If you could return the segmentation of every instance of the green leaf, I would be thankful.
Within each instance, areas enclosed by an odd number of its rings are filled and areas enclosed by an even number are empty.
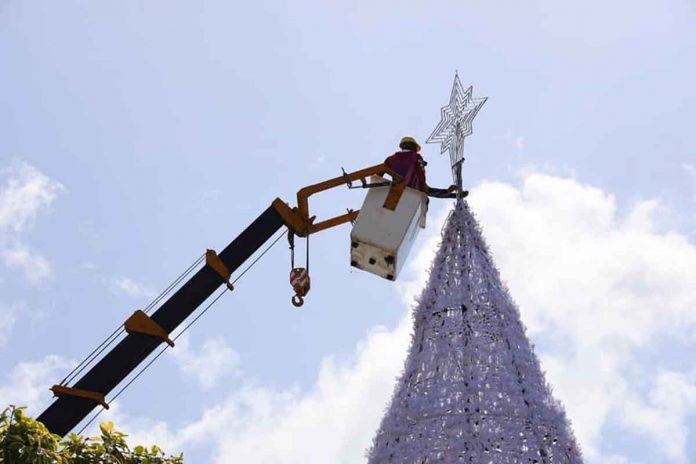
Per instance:
[[[72,433],[62,439],[58,436],[49,432],[43,424],[26,415],[23,408],[9,406],[0,413],[0,464],[183,464],[183,454],[176,456],[167,456],[156,444],[148,448],[137,444],[132,451],[126,441],[126,434],[115,429],[114,424],[110,422],[100,424],[101,437],[85,437]]]

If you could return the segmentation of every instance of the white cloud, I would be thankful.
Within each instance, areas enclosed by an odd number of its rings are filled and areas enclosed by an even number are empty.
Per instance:
[[[28,406],[28,413],[35,416],[42,412],[42,409],[50,404],[52,400],[52,394],[49,390],[50,386],[60,381],[60,376],[75,364],[55,355],[50,355],[38,362],[19,362],[8,376],[9,382],[0,387],[0,408],[9,405]]]
[[[690,375],[674,372],[661,372],[655,380],[647,400],[642,402],[640,398],[627,398],[625,403],[623,421],[626,426],[653,437],[655,444],[671,462],[687,464],[689,460],[685,452],[688,430],[684,422],[687,417],[696,413],[696,375]]]
[[[658,203],[642,201],[621,214],[612,195],[570,179],[530,173],[519,187],[488,181],[473,189],[470,199],[499,266],[534,340],[541,343],[540,358],[556,394],[564,403],[588,463],[628,463],[630,459],[620,454],[636,451],[612,448],[606,428],[639,434],[652,444],[660,462],[686,463],[687,417],[696,411],[696,391],[693,374],[666,370],[660,361],[644,362],[638,354],[673,340],[693,350],[696,300],[696,247],[677,233],[658,233],[653,214]],[[387,405],[406,352],[412,322],[406,314],[395,330],[375,329],[359,344],[352,360],[338,363],[330,356],[322,361],[316,383],[306,391],[295,389],[279,391],[252,385],[231,393],[227,400],[206,410],[197,420],[175,430],[166,423],[125,418],[124,428],[137,440],[161,442],[170,451],[201,445],[215,449],[216,462],[361,463]],[[409,301],[421,286],[440,230],[433,219],[425,247],[413,255],[414,279],[402,281],[396,289]]]
[[[59,182],[51,179],[27,163],[19,163],[3,171],[8,177],[5,185],[0,191],[0,230],[7,230],[17,233],[33,222],[40,211],[50,206],[60,191],[65,189]]]
[[[18,269],[22,270],[27,278],[33,283],[38,284],[52,276],[52,271],[51,266],[47,259],[42,256],[31,251],[21,245],[15,245],[14,247],[5,249],[0,249],[0,255],[9,269]]]
[[[149,287],[124,276],[116,276],[106,280],[111,290],[114,294],[135,297],[153,298],[158,295],[155,290]]]
[[[203,389],[207,390],[217,385],[218,381],[228,375],[238,373],[240,361],[239,354],[230,348],[221,337],[210,338],[205,341],[199,351],[194,351],[191,347],[189,335],[184,335],[177,340],[175,349],[172,353],[172,358],[185,376],[194,378]]]
[[[397,375],[403,364],[411,323],[405,319],[395,331],[375,329],[357,348],[353,362],[339,364],[329,357],[322,361],[317,382],[309,393],[290,392],[272,393],[259,389],[250,391],[233,399],[233,403],[243,414],[236,428],[237,437],[231,441],[227,435],[220,440],[216,460],[220,463],[245,462],[270,463],[282,462],[287,463],[352,463],[364,462],[364,454],[383,415]]]
[[[4,177],[4,185],[0,185],[0,262],[12,270],[20,270],[31,283],[38,284],[52,277],[52,269],[48,260],[40,254],[30,249],[23,243],[22,233],[31,226],[41,212],[49,208],[59,192],[63,190],[63,186],[40,172],[35,168],[25,163],[20,162],[0,171],[0,176]],[[17,304],[0,308],[0,344],[4,344],[8,339],[17,321]]]
[[[204,411],[200,419],[175,430],[164,422],[131,418],[119,413],[115,416],[105,415],[114,418],[121,429],[127,430],[131,443],[158,443],[166,450],[176,451],[197,445],[216,446],[214,462],[223,463],[243,462],[266,463],[364,463],[364,454],[381,419],[405,356],[410,330],[410,318],[405,318],[393,332],[377,327],[358,345],[354,358],[344,363],[338,363],[331,357],[324,358],[320,367],[317,381],[309,392],[293,389],[279,391],[251,385],[234,392],[222,403]]]
[[[2,172],[6,177],[5,185],[0,188],[0,259],[10,268],[21,269],[32,282],[37,283],[51,276],[52,272],[49,261],[39,254],[31,251],[23,244],[21,234],[27,227],[31,226],[39,214],[50,207],[57,196],[64,188],[60,183],[50,178],[28,164],[19,162]]]

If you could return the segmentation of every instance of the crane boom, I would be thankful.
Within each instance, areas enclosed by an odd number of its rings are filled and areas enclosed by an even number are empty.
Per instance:
[[[174,345],[168,336],[224,283],[231,289],[230,275],[238,268],[282,227],[287,226],[291,233],[303,237],[356,219],[360,211],[350,210],[346,213],[320,222],[315,222],[316,217],[309,214],[308,198],[312,195],[359,179],[365,189],[371,187],[365,180],[373,175],[389,175],[392,179],[383,207],[394,212],[405,188],[404,178],[383,164],[380,164],[318,183],[299,190],[297,195],[298,207],[292,207],[278,198],[250,225],[218,255],[210,249],[206,255],[206,265],[199,270],[149,317],[142,311],[137,311],[124,324],[128,335],[101,359],[85,374],[71,386],[54,385],[51,389],[58,398],[37,418],[53,433],[63,437],[82,421],[98,404],[108,409],[105,397],[132,372],[163,342]]]
[[[130,333],[73,385],[75,389],[107,395],[158,347],[163,340],[140,333]],[[150,317],[168,333],[172,332],[224,283],[223,278],[210,265],[206,265],[195,274]],[[231,272],[238,268],[286,223],[274,207],[270,206],[217,256]],[[65,394],[57,399],[37,418],[53,433],[64,436],[86,417],[98,404],[93,399]]]

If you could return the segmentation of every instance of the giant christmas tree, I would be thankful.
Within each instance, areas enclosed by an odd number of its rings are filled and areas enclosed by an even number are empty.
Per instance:
[[[521,322],[519,312],[494,266],[476,221],[470,211],[462,191],[462,174],[464,138],[472,133],[472,121],[487,99],[473,97],[472,86],[465,90],[456,75],[448,104],[441,109],[441,120],[427,141],[440,144],[442,153],[449,152],[454,182],[461,194],[443,229],[441,245],[431,268],[429,280],[414,311],[414,333],[404,372],[369,452],[369,463],[427,464],[432,463],[518,464],[537,463],[582,463],[581,456],[562,407],[552,396]]]
[[[415,328],[407,361],[390,406],[381,424],[369,454],[369,463],[425,464],[430,463],[582,463],[580,453],[561,406],[552,396],[514,304],[491,259],[477,223],[465,201],[459,200],[443,228],[441,245],[431,268],[429,280],[414,311]]]

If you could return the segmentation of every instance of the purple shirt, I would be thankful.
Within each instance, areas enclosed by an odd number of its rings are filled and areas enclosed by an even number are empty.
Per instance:
[[[407,186],[418,190],[425,191],[426,187],[424,163],[423,158],[417,152],[409,150],[405,150],[396,153],[386,159],[384,163],[388,167],[393,170],[404,178]]]

